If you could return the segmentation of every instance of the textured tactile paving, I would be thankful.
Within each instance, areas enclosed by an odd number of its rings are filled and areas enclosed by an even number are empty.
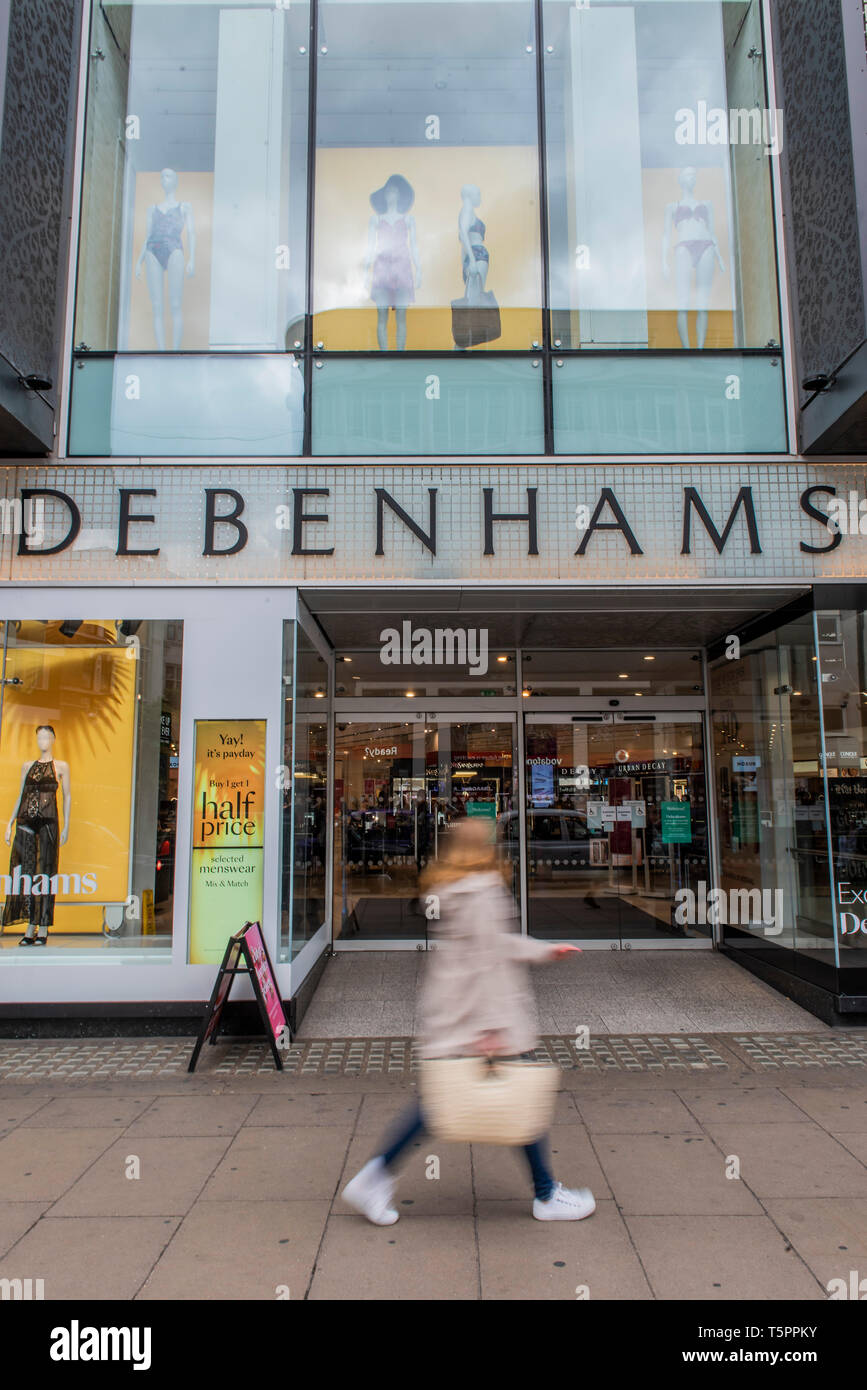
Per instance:
[[[804,1069],[842,1072],[867,1067],[867,1030],[818,1033],[656,1034],[590,1035],[582,1045],[570,1036],[545,1035],[534,1052],[538,1059],[552,1062],[564,1070],[579,1070],[590,1074],[656,1072],[688,1074],[729,1071],[735,1061],[756,1072]],[[181,1076],[186,1072],[193,1044],[189,1038],[164,1041],[0,1042],[0,1081],[77,1080]],[[291,1076],[404,1076],[416,1073],[420,1061],[413,1038],[343,1039],[298,1040],[283,1051],[284,1071]],[[199,1069],[224,1077],[274,1072],[273,1058],[265,1042],[223,1042],[203,1054]]]

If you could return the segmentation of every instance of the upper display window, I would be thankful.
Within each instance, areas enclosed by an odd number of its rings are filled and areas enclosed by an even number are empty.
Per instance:
[[[595,349],[725,349],[777,345],[780,341],[771,183],[772,164],[783,148],[783,114],[769,108],[764,79],[760,0],[641,0],[634,4],[543,0],[552,337],[555,347]]]
[[[306,3],[162,3],[140,0],[132,4],[94,3],[91,34],[75,343],[95,350],[148,351],[284,350],[302,342],[306,291],[306,179],[309,46],[309,15]]]
[[[536,56],[534,8],[527,0],[441,0],[437,3],[320,1],[319,11],[314,298],[314,340],[327,350],[532,349],[541,339],[541,266],[539,239]]]

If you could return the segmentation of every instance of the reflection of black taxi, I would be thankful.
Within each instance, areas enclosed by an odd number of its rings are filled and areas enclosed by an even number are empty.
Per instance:
[[[573,872],[607,863],[608,842],[603,830],[588,827],[586,815],[582,812],[561,808],[535,808],[527,811],[527,842],[529,871],[543,874]],[[509,812],[500,817],[498,822],[497,839],[510,856],[517,856],[519,849],[519,821],[517,812]]]

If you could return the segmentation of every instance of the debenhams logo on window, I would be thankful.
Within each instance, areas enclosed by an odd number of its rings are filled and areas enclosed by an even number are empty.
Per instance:
[[[33,896],[57,896],[89,894],[95,893],[98,887],[96,874],[90,870],[82,874],[56,874],[50,877],[45,874],[30,875],[22,873],[20,865],[17,865],[11,874],[0,874],[0,889],[6,897]]]
[[[404,621],[400,632],[395,628],[383,629],[380,634],[381,649],[380,658],[384,665],[449,665],[466,666],[472,676],[483,676],[488,671],[488,629],[413,628],[411,621]]]

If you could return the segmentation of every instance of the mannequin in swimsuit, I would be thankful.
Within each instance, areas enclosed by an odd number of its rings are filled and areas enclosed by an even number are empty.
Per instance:
[[[667,280],[670,276],[669,252],[673,244],[674,251],[677,305],[677,327],[682,346],[686,349],[690,348],[688,321],[691,283],[693,272],[695,276],[696,326],[697,347],[702,350],[706,340],[708,321],[708,309],[716,263],[724,273],[725,268],[714,231],[712,206],[710,202],[696,200],[693,195],[697,178],[696,168],[688,167],[679,172],[681,199],[666,206],[662,253],[663,276]]]
[[[408,214],[414,200],[414,192],[408,181],[400,175],[392,175],[383,186],[371,195],[370,202],[375,212],[369,221],[368,249],[364,267],[365,279],[370,276],[369,296],[377,304],[377,339],[379,350],[388,350],[388,309],[393,307],[395,314],[397,351],[406,348],[406,309],[415,299],[414,290],[421,286],[421,274],[416,236],[415,218]]]
[[[491,256],[484,244],[486,228],[484,223],[475,214],[482,199],[478,186],[466,185],[461,188],[462,205],[458,221],[458,229],[462,252],[462,270],[468,303],[479,303],[483,295]]]
[[[6,829],[5,838],[7,845],[11,843],[13,823],[17,823],[9,871],[11,877],[16,867],[33,880],[38,874],[51,878],[58,872],[58,848],[67,842],[69,830],[71,799],[69,765],[52,757],[56,734],[50,725],[39,725],[35,731],[39,757],[23,764],[19,795]],[[7,898],[3,914],[3,925],[25,918],[28,922],[27,930],[19,945],[46,944],[48,929],[53,923],[54,894],[25,894]],[[56,792],[59,785],[63,792],[63,828],[58,835]]]
[[[183,229],[187,231],[189,258],[186,267],[186,276],[193,277],[195,261],[195,234],[192,211],[189,203],[177,201],[178,174],[172,169],[163,169],[160,177],[165,196],[164,202],[148,206],[146,240],[135,266],[136,279],[142,279],[142,262],[145,264],[148,291],[152,306],[155,337],[158,349],[165,350],[164,306],[164,276],[168,278],[169,305],[172,322],[173,350],[180,350],[183,335],[182,306],[184,272]]]

